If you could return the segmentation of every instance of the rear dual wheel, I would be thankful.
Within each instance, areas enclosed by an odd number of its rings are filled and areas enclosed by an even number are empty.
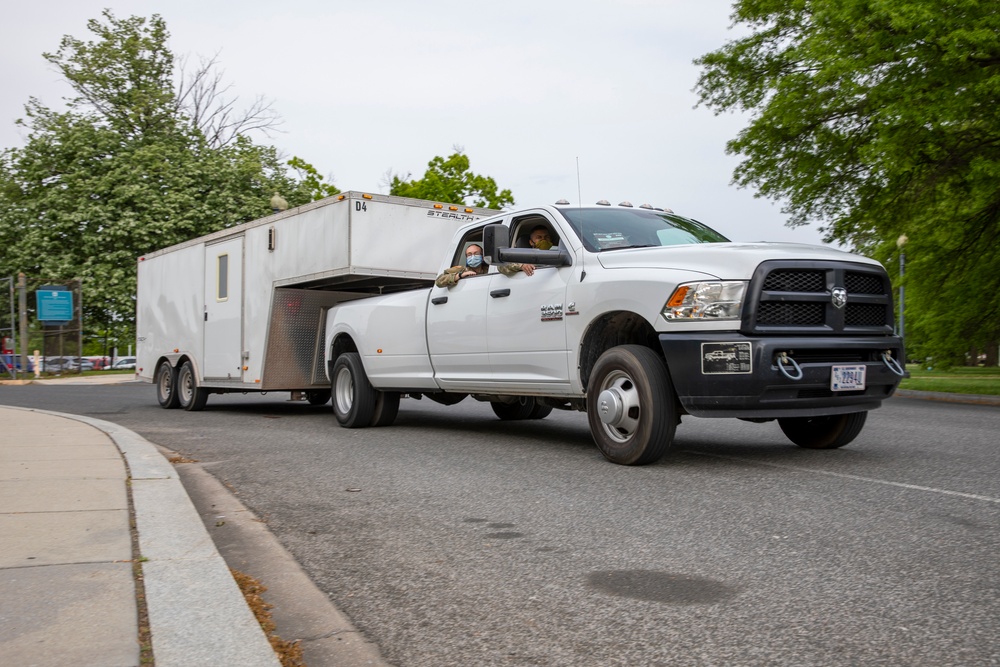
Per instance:
[[[801,447],[811,449],[832,449],[841,447],[850,443],[859,435],[867,419],[867,411],[847,414],[811,417],[779,418],[778,423],[782,431],[792,442]]]
[[[400,397],[399,392],[383,392],[375,390],[369,382],[358,353],[351,352],[342,354],[335,361],[331,383],[331,390],[334,414],[339,424],[347,428],[361,428],[369,426],[389,426],[395,419],[398,412]]]
[[[491,407],[498,418],[505,421],[523,420],[530,419],[542,419],[550,414],[553,408],[541,404],[533,397],[520,397],[512,403],[495,402],[491,402]]]

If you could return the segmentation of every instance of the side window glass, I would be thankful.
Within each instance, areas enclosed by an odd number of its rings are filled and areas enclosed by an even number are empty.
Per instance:
[[[217,301],[226,301],[228,298],[228,266],[229,254],[222,254],[217,257]]]

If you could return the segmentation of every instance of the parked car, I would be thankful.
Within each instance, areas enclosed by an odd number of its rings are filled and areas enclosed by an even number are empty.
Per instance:
[[[43,358],[42,363],[42,370],[46,372],[87,371],[94,369],[94,364],[86,358],[82,358],[63,356],[51,356]]]
[[[136,356],[127,356],[119,358],[111,367],[111,370],[134,370],[136,367]]]
[[[73,370],[86,371],[91,371],[95,369],[94,363],[90,360],[86,358],[71,358],[70,368]]]

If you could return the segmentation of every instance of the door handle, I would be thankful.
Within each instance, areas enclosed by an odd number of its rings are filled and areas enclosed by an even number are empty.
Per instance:
[[[494,298],[505,297],[510,295],[510,291],[509,287],[504,289],[495,290],[490,292],[490,296]]]
[[[435,305],[439,305],[442,304],[447,303],[449,297],[445,296],[441,296],[443,297],[436,297],[431,299],[431,303]]]

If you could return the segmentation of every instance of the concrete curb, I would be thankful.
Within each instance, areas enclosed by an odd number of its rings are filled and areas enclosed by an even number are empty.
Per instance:
[[[129,468],[140,553],[145,560],[142,564],[154,659],[158,667],[188,667],[192,665],[240,665],[244,667],[280,667],[280,662],[208,533],[173,467],[152,444],[137,434],[114,423],[82,416],[43,410],[4,406],[83,422],[105,433],[121,451]]]

